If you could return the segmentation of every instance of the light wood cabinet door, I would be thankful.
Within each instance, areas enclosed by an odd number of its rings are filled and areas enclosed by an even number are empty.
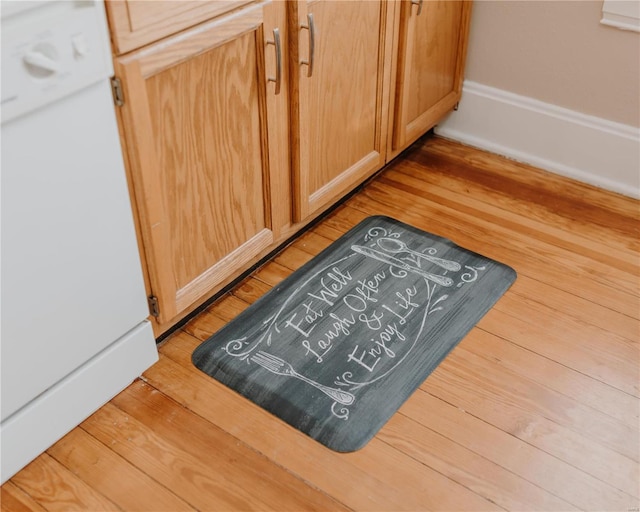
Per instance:
[[[393,150],[402,150],[435,125],[444,114],[453,108],[460,98],[471,5],[471,1],[437,0],[403,0],[400,7],[399,20],[399,36],[392,146]]]
[[[282,155],[269,149],[286,137],[287,100],[283,85],[278,95],[270,78],[275,78],[274,29],[280,29],[277,21],[285,22],[285,6],[267,1],[248,7],[116,60],[116,75],[121,79],[124,96],[121,112],[125,147],[139,222],[151,293],[158,298],[160,323],[169,321],[249,262],[273,243],[276,236],[274,229],[288,213],[275,209],[270,190],[281,188],[283,166]]]
[[[289,33],[292,40],[290,58],[292,107],[291,123],[293,136],[294,220],[300,221],[326,207],[384,165],[390,71],[388,60],[392,38],[390,7],[387,2],[378,0],[358,1],[313,0],[289,3]]]

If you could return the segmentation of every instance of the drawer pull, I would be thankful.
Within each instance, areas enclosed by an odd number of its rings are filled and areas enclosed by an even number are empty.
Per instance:
[[[413,5],[417,5],[418,6],[417,15],[420,15],[422,10],[423,4],[423,0],[411,0],[411,4]]]
[[[273,41],[267,41],[267,45],[274,45],[276,60],[276,74],[275,78],[269,76],[267,81],[275,83],[275,95],[278,95],[280,93],[282,70],[282,58],[281,43],[280,36],[278,28],[273,28]]]
[[[307,77],[311,77],[313,73],[314,58],[315,50],[315,25],[313,16],[312,12],[307,14],[308,24],[306,25],[301,25],[301,28],[308,30],[309,38],[309,60],[307,61],[304,60],[300,63],[308,66]]]

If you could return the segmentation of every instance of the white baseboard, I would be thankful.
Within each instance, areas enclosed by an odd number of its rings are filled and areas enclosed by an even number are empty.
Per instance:
[[[147,320],[76,370],[67,377],[9,417],[0,424],[1,460],[0,483],[5,481],[121,391],[158,359],[158,355],[151,325]]]
[[[640,129],[630,126],[587,115],[471,81],[465,81],[458,111],[453,112],[435,128],[436,133],[444,137],[511,158],[562,175],[635,198],[640,198]]]

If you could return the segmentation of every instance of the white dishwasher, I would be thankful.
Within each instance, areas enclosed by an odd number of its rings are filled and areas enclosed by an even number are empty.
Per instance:
[[[0,2],[2,28],[0,214],[1,265],[0,328],[1,413],[0,434],[1,479],[2,483],[125,387],[158,359],[148,311],[109,79],[112,72],[104,5],[95,1],[4,2]]]

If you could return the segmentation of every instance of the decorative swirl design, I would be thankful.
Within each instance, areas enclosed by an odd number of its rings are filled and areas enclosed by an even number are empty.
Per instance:
[[[245,337],[229,341],[229,342],[221,349],[231,356],[239,358],[241,360],[246,360],[257,347],[264,341],[269,347],[271,344],[271,334],[267,331],[255,342],[252,345],[250,342],[246,341],[247,337]]]
[[[367,242],[375,238],[381,237],[385,237],[400,238],[401,234],[398,232],[394,232],[378,226],[369,229],[367,233],[364,238],[364,241]]]
[[[249,350],[245,353],[242,352],[249,343],[245,341],[248,338],[244,337],[230,341],[221,349],[230,355],[236,357],[240,357],[244,356],[246,358],[250,352]]]
[[[368,241],[374,238],[382,236],[387,236],[388,232],[385,228],[377,227],[371,227],[365,236],[364,241]]]
[[[346,386],[344,385],[354,386],[353,390],[354,388],[355,390],[355,386],[359,386],[359,384],[361,384],[351,380],[353,376],[352,372],[348,371],[342,374],[342,376],[338,376],[335,381],[334,384],[340,386]]]
[[[342,406],[337,403],[339,402],[334,402],[331,407],[331,411],[334,416],[345,421],[349,420],[349,415],[350,411],[349,410],[346,406]],[[336,410],[336,406],[339,406],[340,408],[337,412]]]
[[[389,271],[390,273],[393,277],[401,279],[406,277],[409,275],[408,271],[392,266],[389,266]]]
[[[479,271],[483,271],[487,268],[485,266],[479,267],[474,267],[466,265],[464,267],[467,271],[460,276],[461,282],[456,287],[461,287],[465,283],[471,283],[477,280]]]

